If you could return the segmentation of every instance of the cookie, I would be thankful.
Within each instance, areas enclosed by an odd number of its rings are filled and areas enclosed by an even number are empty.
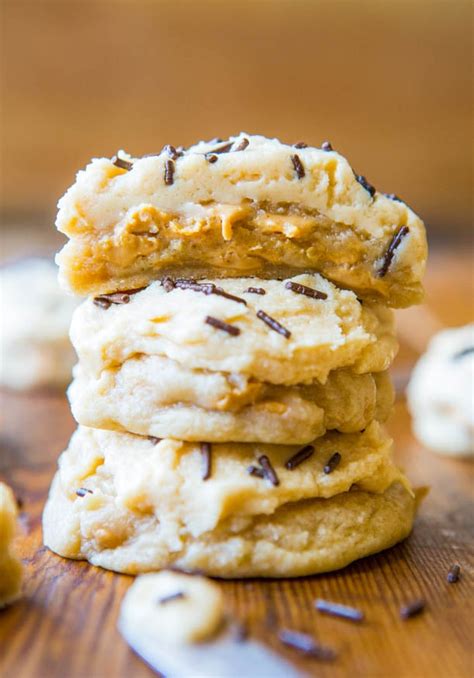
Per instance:
[[[83,369],[91,374],[98,375],[105,369],[114,368],[139,355],[167,357],[188,368],[230,373],[239,373],[263,382],[289,385],[307,383],[317,380],[324,383],[331,370],[348,367],[357,374],[386,370],[399,348],[394,333],[393,312],[380,305],[360,302],[353,292],[339,289],[320,275],[305,274],[286,281],[257,281],[259,287],[265,294],[255,294],[248,291],[257,282],[253,279],[223,279],[217,287],[212,282],[203,287],[183,280],[172,287],[156,282],[134,294],[121,295],[110,298],[88,299],[75,312],[71,327],[71,338]],[[306,293],[298,293],[302,285]],[[318,292],[320,298],[315,298],[313,292]]]
[[[22,572],[21,562],[12,551],[12,544],[16,530],[16,522],[18,511],[17,502],[11,489],[0,481],[0,609],[19,598],[21,594]]]
[[[349,433],[365,429],[372,420],[386,421],[393,402],[393,389],[387,372],[358,375],[346,370],[337,370],[330,373],[324,386],[318,382],[307,385],[280,386],[256,381],[242,375],[188,369],[167,358],[141,355],[130,359],[117,367],[105,370],[97,377],[87,374],[79,363],[74,372],[74,379],[68,391],[72,412],[78,423],[86,426],[189,441],[228,442],[259,442],[279,444],[306,444],[332,429]]]
[[[474,400],[473,395],[474,373],[474,323],[463,327],[452,328],[441,331],[432,339],[425,354],[421,357],[413,371],[407,392],[408,402],[413,419],[414,432],[421,442],[435,452],[448,455],[470,457],[474,456]]]
[[[190,576],[175,572],[168,571],[157,574],[145,574],[138,577],[126,593],[121,606],[119,627],[127,638],[127,630],[134,635],[140,633],[145,637],[151,630],[157,642],[175,645],[201,642],[212,638],[219,630],[224,620],[224,598],[220,587],[210,580],[199,576]]]
[[[331,149],[297,148],[273,139],[243,134],[221,143],[200,143],[182,152],[168,147],[158,154],[136,159],[123,153],[117,158],[93,159],[60,201],[56,227],[71,239],[58,256],[62,283],[78,294],[98,294],[143,286],[165,274],[201,277],[229,277],[252,276],[263,278],[290,277],[302,272],[320,272],[339,285],[355,290],[360,297],[377,299],[397,308],[419,302],[423,293],[421,281],[426,261],[426,237],[423,223],[403,201],[376,191],[364,178],[356,174],[344,157]]]
[[[0,385],[19,390],[48,386],[63,387],[69,383],[75,358],[75,354],[69,339],[69,327],[73,311],[77,305],[77,300],[66,295],[60,288],[57,281],[57,268],[50,260],[38,258],[28,258],[0,268],[0,303],[3,315],[8,321],[3,323],[0,335]]]
[[[161,569],[172,566],[224,578],[247,577],[286,577],[303,576],[342,568],[357,559],[390,547],[407,536],[412,528],[416,505],[413,495],[399,482],[380,494],[353,489],[327,499],[313,499],[283,505],[270,515],[230,517],[213,530],[194,537],[183,531],[174,543],[170,543],[166,523],[162,524],[154,517],[133,512],[126,508],[113,509],[113,495],[107,496],[105,505],[88,516],[85,507],[78,511],[64,490],[58,475],[53,482],[48,503],[45,509],[43,526],[46,545],[61,556],[89,560],[92,564],[120,572],[134,574]]]
[[[353,494],[355,487],[366,498],[372,511],[371,497],[382,496],[395,483],[401,483],[410,494],[408,482],[393,463],[390,440],[374,421],[363,434],[328,434],[317,441],[311,455],[294,457],[302,449],[296,446],[228,444],[206,446],[169,440],[157,441],[130,435],[80,427],[59,462],[59,471],[53,484],[44,516],[44,536],[46,545],[62,556],[84,559],[119,571],[136,572],[167,567],[176,562],[184,567],[188,552],[206,551],[205,544],[212,543],[216,532],[226,560],[224,542],[249,529],[259,531],[266,525],[279,529],[278,512],[299,514],[310,500],[325,499],[313,506],[326,506],[329,516],[334,508],[330,499]],[[221,576],[240,576],[239,564],[234,571],[230,560],[223,567]],[[278,562],[269,562],[267,568],[282,576]],[[295,553],[295,575],[300,561]],[[286,575],[291,576],[293,566],[289,566]],[[210,564],[202,569],[211,572]]]

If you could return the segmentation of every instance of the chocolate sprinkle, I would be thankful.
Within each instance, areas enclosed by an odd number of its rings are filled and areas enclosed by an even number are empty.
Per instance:
[[[157,445],[160,441],[161,443],[162,438],[157,437],[149,435],[150,436],[147,436],[148,441],[150,441],[153,445]]]
[[[274,486],[279,486],[280,482],[276,473],[269,459],[266,455],[261,455],[258,460],[264,472],[265,476]]]
[[[328,141],[326,141],[322,143],[321,148],[324,151],[328,152],[333,151],[333,148],[330,142]]]
[[[448,572],[446,579],[448,583],[457,583],[460,577],[461,568],[459,564],[455,563],[456,564],[453,564]]]
[[[288,339],[291,335],[290,331],[284,327],[277,321],[260,309],[257,313],[257,317],[260,319],[272,329],[281,335]]]
[[[324,293],[309,287],[292,281],[287,281],[285,284],[285,288],[289,289],[294,292],[300,294],[316,299],[321,300],[327,299],[328,295]]]
[[[96,305],[100,305],[105,302],[110,306],[111,304],[120,305],[129,303],[130,299],[130,295],[126,293],[118,292],[113,294],[101,295],[98,297],[94,298],[94,302]]]
[[[426,604],[423,599],[417,599],[406,605],[400,608],[400,617],[405,620],[418,615],[424,611]]]
[[[168,595],[163,597],[158,600],[158,604],[162,605],[176,600],[183,599],[186,597],[185,593],[181,591]]]
[[[369,193],[372,199],[376,192],[376,191],[375,187],[370,184],[364,176],[360,175],[358,175],[354,173],[354,175],[358,183]]]
[[[409,232],[409,228],[406,226],[402,226],[396,233],[393,237],[387,249],[385,254],[381,265],[377,272],[379,277],[384,277],[388,271],[393,259],[395,251],[398,247],[403,239]]]
[[[212,470],[212,459],[211,450],[212,452],[211,444],[207,442],[202,442],[200,446],[202,459],[202,480],[204,481],[208,480],[211,476]]]
[[[91,494],[93,493],[92,490],[85,488],[80,488],[76,490],[76,494],[77,496],[82,497],[87,496],[85,495],[89,493]]]
[[[167,155],[173,160],[175,160],[184,154],[182,150],[178,150],[173,146],[169,144],[168,144],[164,146],[163,151],[167,153]]]
[[[204,154],[207,161],[211,164],[215,163],[218,159],[218,155],[217,155],[213,153]]]
[[[453,357],[454,360],[458,360],[463,358],[472,353],[474,353],[474,346],[469,346],[454,354]]]
[[[308,459],[313,455],[314,451],[314,447],[311,445],[307,445],[301,449],[286,461],[285,466],[286,470],[292,470]]]
[[[162,279],[161,284],[167,293],[171,292],[175,288],[175,284],[171,277],[167,276],[166,277]]]
[[[360,610],[356,608],[320,599],[315,600],[315,606],[318,611],[326,614],[354,621],[362,621],[364,618],[364,613]]]
[[[242,151],[249,146],[250,141],[246,138],[243,138],[240,143],[236,146],[232,148],[232,152],[238,152]]]
[[[174,175],[175,165],[173,161],[174,160],[168,159],[165,161],[164,178],[164,183],[169,186],[170,184],[171,186],[174,182]]]
[[[111,302],[106,299],[102,297],[97,297],[93,299],[94,306],[95,305],[105,310],[106,310],[110,307],[112,302]]]
[[[117,156],[114,156],[111,160],[111,161],[115,166],[125,170],[130,171],[133,167],[133,163]]]
[[[174,286],[183,289],[187,289],[203,293],[207,295],[214,294],[218,296],[221,296],[241,304],[247,306],[247,302],[243,299],[227,292],[222,288],[217,286],[213,283],[199,283],[194,280],[182,279],[178,279],[174,282]]]
[[[224,144],[225,145],[218,146],[211,150],[206,153],[206,155],[209,154],[219,154],[226,153],[230,151],[234,143],[235,142],[231,141]]]
[[[339,452],[335,452],[329,459],[326,463],[323,470],[325,474],[329,474],[333,472],[339,464],[341,460],[341,456]]]
[[[264,295],[266,294],[266,290],[264,288],[250,287],[245,290],[246,293],[250,293],[260,295]]]
[[[174,281],[174,287],[185,290],[190,290],[204,293],[204,294],[208,295],[212,293],[214,287],[215,287],[213,283],[199,283],[192,279],[178,279]]]
[[[333,660],[337,656],[335,651],[331,648],[323,646],[318,643],[310,636],[306,634],[285,629],[279,632],[278,637],[283,644],[296,650],[306,656],[322,660]]]
[[[241,330],[237,327],[229,324],[221,320],[211,316],[207,316],[205,319],[205,323],[210,325],[216,328],[224,331],[233,336],[238,336]]]
[[[108,309],[112,304],[116,305],[127,304],[130,302],[130,297],[136,294],[145,289],[146,287],[136,288],[136,289],[120,291],[108,294],[99,295],[93,299],[93,303],[98,306],[104,309]]]
[[[253,465],[247,467],[247,472],[251,475],[256,477],[263,478],[265,477],[265,473],[263,469]]]
[[[294,144],[293,143],[293,147],[297,149],[303,149],[308,147],[308,144],[304,142],[300,141],[302,142],[298,142]]]
[[[397,202],[404,203],[404,201],[399,197],[395,194],[393,193],[387,194],[389,193],[384,193],[385,196],[390,199]]]
[[[211,293],[216,295],[221,296],[236,302],[244,305],[247,306],[247,302],[244,299],[237,296],[231,294],[227,292],[223,289],[219,287],[214,286]]]
[[[305,170],[300,158],[297,154],[295,154],[291,156],[291,160],[298,179],[300,179],[304,178],[305,174]]]

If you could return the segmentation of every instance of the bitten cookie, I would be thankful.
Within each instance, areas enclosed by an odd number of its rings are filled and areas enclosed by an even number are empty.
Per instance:
[[[228,277],[255,276],[263,278],[290,277],[302,272],[320,272],[339,285],[355,290],[360,297],[375,298],[395,307],[418,303],[422,296],[422,279],[426,258],[426,237],[423,223],[401,199],[380,193],[352,169],[344,157],[327,146],[321,149],[302,145],[290,146],[277,140],[243,133],[224,142],[200,143],[184,151],[168,146],[161,153],[135,158],[121,152],[118,158],[93,160],[60,201],[56,225],[71,239],[58,256],[63,285],[79,294],[96,294],[140,287],[166,274],[200,277]]]

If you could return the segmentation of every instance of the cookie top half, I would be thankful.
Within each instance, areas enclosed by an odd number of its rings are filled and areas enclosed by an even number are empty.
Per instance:
[[[111,159],[93,159],[60,201],[56,227],[71,238],[58,256],[62,284],[77,294],[98,294],[141,286],[166,274],[191,275],[195,277],[287,277],[305,272],[320,272],[338,285],[354,290],[362,298],[378,299],[393,307],[405,307],[422,300],[422,282],[427,253],[425,228],[419,217],[400,199],[380,193],[352,168],[346,159],[327,145],[321,149],[298,144],[291,146],[277,140],[242,133],[225,141],[201,142],[187,149],[166,146],[161,152],[136,159],[123,152]]]

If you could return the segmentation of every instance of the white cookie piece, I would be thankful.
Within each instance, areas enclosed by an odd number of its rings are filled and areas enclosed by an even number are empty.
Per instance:
[[[311,147],[295,148],[277,140],[243,133],[230,139],[231,152],[206,155],[222,144],[201,143],[191,147],[180,157],[171,159],[166,151],[152,157],[134,158],[122,153],[118,163],[106,158],[96,159],[77,175],[76,182],[59,202],[57,228],[71,239],[58,256],[63,285],[80,294],[95,294],[139,287],[167,273],[205,277],[255,276],[264,278],[287,277],[302,272],[320,272],[338,284],[356,290],[360,297],[376,298],[394,306],[406,306],[420,301],[423,293],[421,284],[426,258],[426,237],[423,223],[404,202],[378,192],[356,175],[346,159],[338,153]],[[390,246],[401,232],[404,236],[387,261]],[[241,151],[236,150],[247,142],[247,146]]]
[[[74,371],[74,379],[68,391],[72,412],[78,423],[89,427],[129,432],[144,435],[190,441],[227,442],[259,442],[281,444],[305,444],[333,429],[347,433],[363,430],[374,418],[383,423],[388,417],[393,403],[393,392],[388,372],[358,375],[346,370],[337,370],[330,373],[324,385],[314,382],[310,385],[280,386],[258,382],[239,375],[186,369],[178,363],[163,357],[142,355],[128,360],[117,368],[105,370],[97,377],[84,371],[79,362]]]
[[[73,312],[78,304],[77,300],[65,294],[57,283],[57,268],[52,261],[40,258],[28,258],[0,268],[0,304],[4,321],[0,337],[0,384],[10,388],[20,390],[46,386],[63,387],[69,383],[75,358],[75,354],[69,339],[69,327]]]
[[[16,499],[11,489],[0,481],[0,608],[17,600],[21,594],[22,572],[22,566],[20,561],[12,551],[12,543],[15,535],[18,510]]]
[[[408,401],[413,420],[413,427],[416,435],[422,443],[432,450],[441,454],[470,457],[474,456],[474,323],[462,327],[446,329],[440,332],[431,340],[427,350],[414,368],[407,392]]]
[[[75,312],[71,326],[71,339],[79,357],[83,370],[98,376],[104,369],[113,368],[138,355],[165,356],[188,368],[242,374],[264,382],[289,385],[307,383],[317,380],[324,383],[332,370],[349,366],[357,374],[382,371],[388,368],[398,348],[394,332],[393,312],[380,305],[360,302],[352,291],[341,290],[320,275],[303,274],[289,281],[240,279],[222,279],[218,284],[225,292],[246,300],[244,304],[217,294],[208,294],[188,289],[174,289],[168,293],[158,281],[132,296],[127,304],[113,304],[106,310],[88,299]],[[305,285],[328,296],[324,299],[315,299],[295,292],[285,287],[288,282]],[[292,333],[289,338],[275,331],[256,315],[261,309]],[[235,336],[206,323],[208,316],[227,323],[240,333]],[[255,282],[267,292],[262,296],[246,292]]]
[[[160,643],[169,643],[175,645],[200,642],[211,638],[219,629],[223,622],[224,614],[224,600],[220,587],[205,577],[191,576],[168,571],[157,574],[146,574],[138,577],[127,592],[121,606],[119,626],[124,629],[133,629],[133,633],[143,634]]]

